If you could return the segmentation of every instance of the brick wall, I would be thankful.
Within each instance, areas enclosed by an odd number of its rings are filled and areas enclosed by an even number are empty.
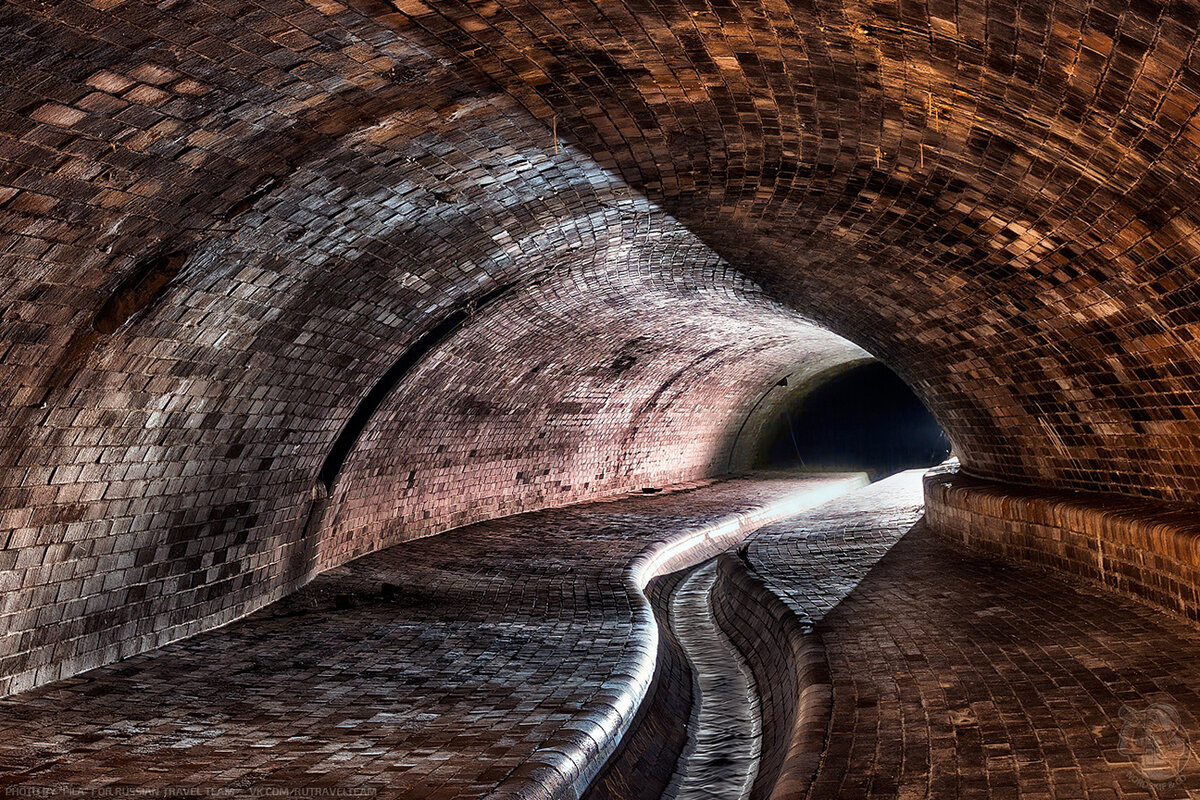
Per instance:
[[[925,477],[926,519],[931,529],[943,539],[959,546],[1081,578],[1200,622],[1200,522],[1191,508],[1107,495],[1037,490],[974,478],[953,471],[938,470]]]
[[[972,473],[1013,483],[1194,503],[1200,498],[1196,315],[1200,74],[1190,56],[1200,15],[1189,1],[1158,8],[1105,0],[1072,4],[756,4],[464,2],[15,0],[0,5],[0,394],[0,693],[25,688],[227,621],[293,589],[315,571],[357,552],[467,521],[717,472],[735,432],[773,381],[863,356],[861,351],[805,322],[813,318],[883,357],[930,403]],[[417,349],[424,353],[369,417],[332,481],[320,476],[343,430],[386,375]]]
[[[671,218],[585,154],[554,138],[520,104],[364,9],[286,1],[271,4],[7,3],[0,7],[0,85],[4,85],[0,135],[0,391],[8,411],[0,429],[0,694],[25,689],[229,621],[290,591],[320,570],[373,548],[492,516],[723,473],[733,435],[758,393],[782,374],[810,374],[863,352],[778,305]],[[322,470],[358,411],[406,358],[412,362],[378,401],[332,477]]]
[[[588,274],[524,290],[484,311],[473,325],[427,361],[387,400],[347,461],[320,522],[317,563],[324,567],[377,547],[499,515],[724,473],[730,465],[730,445],[754,434],[739,429],[763,390],[785,368],[801,383],[830,364],[861,354],[853,346],[782,315],[759,309],[752,324],[739,314],[753,298],[725,298],[706,275],[680,269],[671,288],[652,280],[614,276],[610,286],[592,285]],[[652,306],[669,302],[679,315],[657,319]]]
[[[715,618],[749,663],[760,693],[763,735],[760,766],[749,796],[753,800],[804,797],[820,763],[831,712],[831,689],[828,664],[818,635],[807,628],[788,606],[766,587],[741,558],[726,553],[718,561],[718,576],[711,599]]]
[[[420,29],[607,164],[774,295],[853,339],[893,366],[929,405],[974,474],[1020,483],[1200,503],[1200,473],[1193,466],[1200,439],[1194,397],[1200,386],[1198,279],[1200,275],[1200,70],[1193,52],[1200,11],[1194,2],[1128,4],[1122,0],[869,3],[634,3],[410,0],[397,3],[409,25]]]

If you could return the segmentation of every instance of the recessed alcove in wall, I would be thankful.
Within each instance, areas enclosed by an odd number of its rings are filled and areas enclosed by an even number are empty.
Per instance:
[[[930,466],[942,462],[949,454],[952,446],[935,419],[908,386],[881,361],[867,361],[836,368],[791,399],[764,428],[757,456],[759,468],[847,469],[867,471],[873,479],[908,468]]]

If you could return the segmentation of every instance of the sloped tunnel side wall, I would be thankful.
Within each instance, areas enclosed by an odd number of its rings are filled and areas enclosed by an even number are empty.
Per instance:
[[[834,362],[863,356],[857,347],[744,294],[711,284],[711,273],[680,268],[669,287],[656,278],[626,276],[604,286],[567,281],[527,289],[480,315],[477,322],[423,364],[382,407],[346,463],[322,520],[317,567],[327,567],[381,546],[499,515],[721,474],[727,469],[739,422],[747,416],[758,392],[785,368],[801,383]],[[641,242],[631,231],[625,241]],[[662,246],[661,231],[652,236]]]
[[[782,374],[862,357],[862,351],[775,304],[675,222],[579,152],[553,143],[546,128],[501,94],[481,92],[417,46],[359,13],[284,1],[253,12],[192,4],[107,4],[104,10],[0,6],[0,79],[6,82],[0,144],[0,218],[3,228],[0,390],[9,409],[0,441],[0,694],[19,691],[224,623],[290,592],[316,572],[371,549],[475,520],[721,473],[728,461],[731,420],[743,418],[760,388]],[[421,350],[333,467],[327,458],[354,415],[383,377],[414,350]]]

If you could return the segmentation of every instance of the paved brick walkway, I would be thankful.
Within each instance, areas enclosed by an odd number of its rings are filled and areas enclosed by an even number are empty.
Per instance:
[[[604,703],[646,650],[626,570],[648,544],[780,502],[798,490],[829,488],[818,481],[737,481],[680,493],[542,512],[491,522],[383,551],[331,572],[291,599],[233,625],[0,703],[0,795],[184,797],[207,791],[223,796],[264,796],[287,789],[382,797],[480,798],[527,773],[539,754],[566,754],[584,735],[586,717],[617,713]],[[765,527],[747,546],[748,558],[774,589],[813,621],[824,637],[835,683],[832,733],[812,798],[1030,798],[1034,800],[1177,798],[1200,795],[1200,762],[1180,748],[1187,737],[1200,746],[1200,633],[1178,620],[1035,572],[958,554],[933,541],[920,524],[913,477],[900,475],[790,521]],[[1179,774],[1120,743],[1123,729],[1129,746],[1156,739],[1183,763]]]
[[[744,547],[745,558],[756,574],[802,618],[811,622],[820,620],[843,600],[875,565],[922,517],[922,470],[912,470],[895,475],[790,519],[761,528],[749,537]]]
[[[801,493],[826,494],[837,487],[835,478],[737,480],[688,491],[545,511],[490,522],[383,550],[325,574],[300,593],[238,623],[0,703],[0,797],[50,792],[52,796],[183,796],[192,791],[217,791],[222,796],[264,796],[290,788],[378,797],[477,798],[565,757],[600,725],[609,725],[642,657],[654,651],[637,629],[638,601],[626,571],[643,549],[688,531],[732,522],[734,513],[786,507]]]
[[[1176,618],[1038,572],[956,553],[932,538],[919,519],[920,488],[912,475],[903,475],[849,495],[797,518],[761,529],[747,545],[751,562],[773,589],[814,621],[825,642],[834,681],[832,733],[810,798],[1029,798],[1039,800],[1200,797],[1200,760],[1182,749],[1185,738],[1200,747],[1200,633]],[[1128,733],[1126,751],[1150,730],[1171,756],[1166,764],[1122,750],[1121,731]]]

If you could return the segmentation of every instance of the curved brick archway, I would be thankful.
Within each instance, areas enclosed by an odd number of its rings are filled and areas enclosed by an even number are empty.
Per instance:
[[[578,149],[547,142],[545,129],[501,93],[483,93],[416,42],[356,12],[340,20],[298,4],[246,17],[206,7],[113,6],[103,18],[130,37],[150,22],[122,17],[146,14],[192,44],[178,48],[168,39],[108,46],[90,62],[82,59],[101,16],[47,22],[44,9],[5,7],[16,58],[60,82],[42,95],[12,87],[4,163],[8,182],[4,384],[11,413],[3,442],[3,688],[16,692],[223,623],[282,596],[318,572],[378,547],[491,517],[721,474],[745,460],[741,451],[788,392],[770,389],[784,375],[797,387],[834,365],[869,356],[774,301],[675,221]],[[250,59],[224,41],[234,28],[263,52],[237,70],[216,58]],[[314,57],[268,69],[295,56],[301,38]]]
[[[642,7],[556,2],[397,3],[409,22],[432,35],[618,172],[771,292],[878,352],[918,389],[946,426],[970,471],[1011,481],[1194,502],[1199,488],[1192,465],[1197,433],[1190,395],[1197,387],[1194,338],[1197,110],[1200,96],[1194,53],[1197,9],[1192,3],[884,3],[655,3]]]
[[[232,619],[287,593],[318,571],[380,546],[485,518],[725,472],[739,427],[750,437],[784,393],[765,394],[782,375],[804,377],[874,352],[906,378],[944,424],[968,470],[983,478],[1190,503],[1197,501],[1194,326],[1197,74],[1192,53],[1198,16],[1191,4],[893,4],[486,2],[33,2],[1,7],[0,217],[3,245],[0,385],[10,410],[0,448],[0,690],[25,689]],[[322,471],[345,428],[392,370],[403,379],[384,393],[330,476]]]

